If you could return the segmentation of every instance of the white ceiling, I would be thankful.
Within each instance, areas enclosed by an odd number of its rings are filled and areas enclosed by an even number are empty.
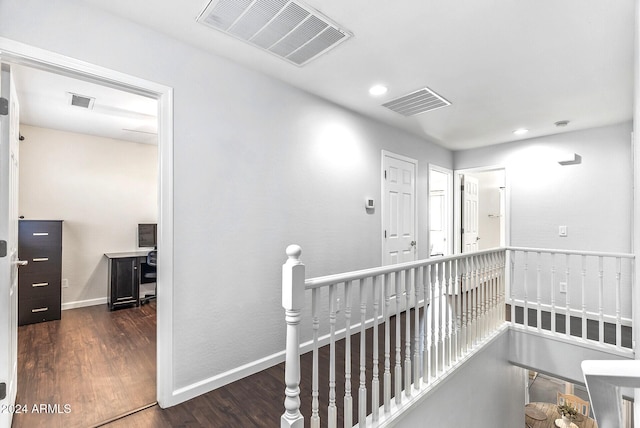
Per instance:
[[[446,147],[456,150],[622,122],[632,118],[634,13],[634,0],[517,0],[458,0],[454,2],[430,0],[305,0],[306,4],[321,12],[355,36],[301,68],[194,21],[209,0],[84,0],[91,4],[257,70],[368,116],[435,141]],[[427,86],[451,102],[451,106],[407,118],[382,107],[382,103]],[[369,87],[379,83],[387,85],[390,92],[376,99],[368,94]],[[524,127],[531,131],[523,137],[515,137],[511,131]],[[568,127],[556,128],[554,122],[569,119]]]
[[[20,107],[20,122],[24,124],[147,144],[157,144],[157,101],[152,99],[104,86],[56,74],[22,66],[12,65],[12,75],[15,81]],[[92,109],[87,109],[71,105],[70,100],[70,93],[95,98]]]

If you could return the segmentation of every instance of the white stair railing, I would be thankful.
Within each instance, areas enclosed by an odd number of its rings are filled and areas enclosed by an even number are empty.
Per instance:
[[[507,255],[510,265],[510,288],[507,302],[510,306],[510,320],[513,325],[523,329],[557,336],[572,341],[586,341],[625,352],[631,350],[632,304],[632,289],[634,269],[634,254],[507,247]]]
[[[505,248],[406,263],[305,280],[300,246],[292,245],[287,248],[288,261],[283,265],[283,304],[287,329],[285,373],[285,411],[281,419],[281,428],[302,427],[305,421],[300,411],[300,329],[303,318],[310,321],[309,343],[312,353],[311,383],[309,397],[311,404],[310,427],[319,427],[321,419],[326,416],[328,428],[337,428],[341,415],[343,427],[351,428],[356,417],[360,427],[382,425],[428,390],[437,381],[504,326],[505,312]],[[325,380],[320,378],[319,363],[323,345],[328,345],[329,366]],[[344,350],[344,373],[337,374],[337,350]],[[352,346],[352,333],[359,333],[359,346]],[[303,313],[304,301],[311,300],[310,313]],[[338,400],[337,393],[344,379],[343,400]],[[369,335],[373,346],[366,348]],[[352,363],[358,366],[357,373],[351,369]]]

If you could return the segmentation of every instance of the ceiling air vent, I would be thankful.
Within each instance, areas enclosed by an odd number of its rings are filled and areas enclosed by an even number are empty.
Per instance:
[[[94,105],[95,99],[96,98],[76,94],[72,93],[67,93],[68,98],[70,105],[87,109],[92,109]]]
[[[256,46],[298,66],[302,66],[351,37],[351,33],[343,29],[318,12],[300,2],[281,0],[211,0],[197,18],[198,22]]]
[[[428,88],[427,87],[390,101],[381,105],[405,116],[412,116],[429,111],[444,107],[449,106],[451,103]]]

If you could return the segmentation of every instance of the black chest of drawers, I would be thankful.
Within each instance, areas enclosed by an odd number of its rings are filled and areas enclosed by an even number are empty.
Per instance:
[[[61,319],[61,288],[62,266],[62,220],[20,220],[19,225],[18,248],[19,259],[28,262],[27,266],[20,267],[18,281],[18,324],[22,325]]]

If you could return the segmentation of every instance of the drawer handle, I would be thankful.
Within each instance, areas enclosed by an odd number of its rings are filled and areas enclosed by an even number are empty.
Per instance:
[[[32,287],[44,287],[49,285],[49,283],[47,282],[44,282],[40,283],[34,283],[33,282]]]
[[[48,307],[44,307],[42,308],[32,309],[31,312],[34,313],[44,312],[48,311]]]
[[[47,236],[50,234],[47,232],[35,232],[34,231],[33,236]]]
[[[49,260],[49,258],[47,257],[43,257],[41,258],[32,258],[33,262],[44,262]]]

